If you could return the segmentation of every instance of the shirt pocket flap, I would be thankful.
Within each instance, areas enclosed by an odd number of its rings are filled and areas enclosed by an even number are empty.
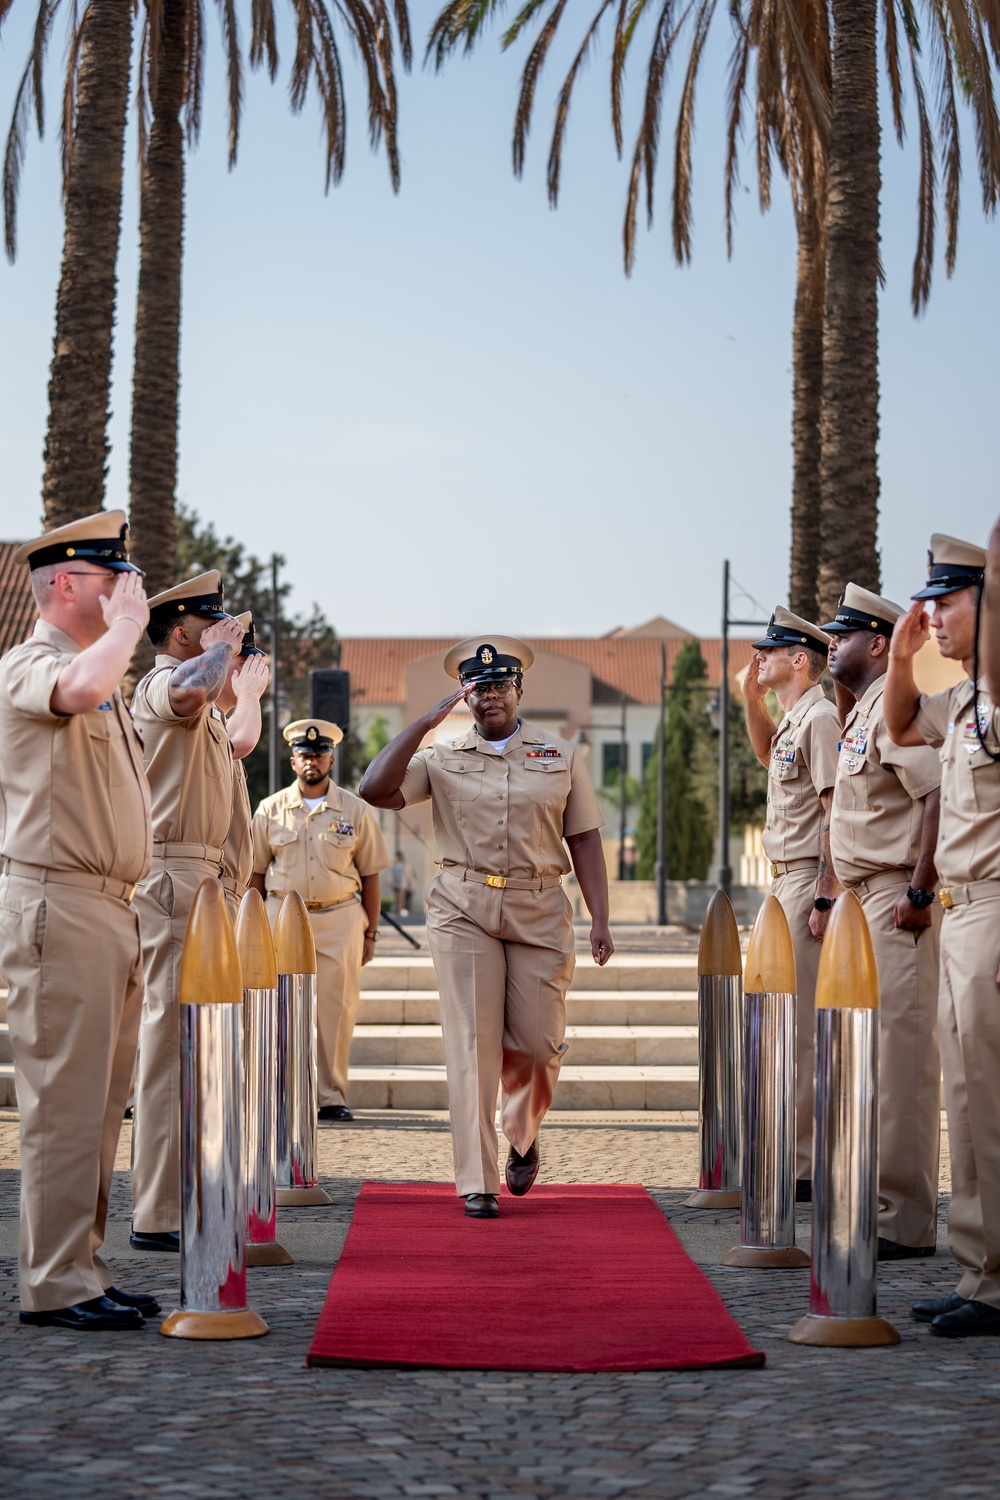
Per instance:
[[[484,764],[481,760],[470,757],[464,757],[446,758],[442,757],[439,762],[448,772],[466,773],[475,772],[482,773],[484,769]]]
[[[797,761],[787,762],[774,762],[774,772],[776,779],[783,782],[792,780],[798,778],[800,774],[800,768]]]
[[[284,827],[268,830],[268,841],[272,849],[282,848],[297,842],[298,835],[295,830]]]

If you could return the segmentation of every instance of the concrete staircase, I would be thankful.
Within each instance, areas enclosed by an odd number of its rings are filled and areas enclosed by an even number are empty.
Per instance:
[[[695,954],[617,953],[603,970],[594,966],[587,952],[581,952],[567,1003],[567,1050],[553,1107],[570,1110],[665,1110],[697,1108],[697,974]],[[350,1062],[350,1099],[356,1108],[447,1109],[447,1089],[437,987],[432,961],[424,954],[378,957],[361,972],[362,995]],[[6,989],[0,986],[0,1107],[16,1107],[13,1062],[6,1019]]]
[[[697,1109],[697,971],[695,954],[616,954],[603,970],[593,965],[588,951],[579,955],[575,977],[567,1002],[567,1051],[554,1101],[555,1109],[604,1110]],[[350,1101],[356,1108],[446,1109],[447,1091],[436,979],[430,956],[377,956],[361,973],[362,994],[350,1061]]]

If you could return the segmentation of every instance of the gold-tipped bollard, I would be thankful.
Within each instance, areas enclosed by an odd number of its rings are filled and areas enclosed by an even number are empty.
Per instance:
[[[273,932],[278,973],[277,1086],[277,1204],[282,1207],[331,1204],[330,1196],[319,1186],[316,1167],[318,1099],[317,1068],[316,962],[315,944],[305,905],[298,892],[290,892],[282,901]]]
[[[879,992],[877,966],[866,918],[854,892],[845,892],[837,901],[823,941],[816,991],[817,1038],[810,1310],[787,1335],[790,1341],[806,1345],[854,1347],[884,1346],[900,1342],[900,1335],[891,1323],[877,1315],[876,1293],[878,1210],[877,1185]]]
[[[241,902],[236,927],[236,942],[242,971],[244,1088],[243,1096],[244,1161],[247,1202],[247,1266],[293,1265],[293,1256],[276,1240],[277,1026],[277,969],[273,942],[264,902],[257,889],[248,889]]]
[[[170,1337],[211,1340],[257,1337],[268,1332],[267,1324],[247,1305],[245,1239],[246,1203],[243,1172],[241,1031],[242,1027],[242,979],[233,930],[222,886],[216,879],[206,879],[198,889],[187,924],[179,975],[181,1070],[181,1192],[180,1259],[181,1307],[162,1321],[159,1332]]]
[[[739,1208],[740,1190],[743,1092],[743,1014],[742,961],[737,924],[729,898],[721,888],[712,897],[701,929],[698,960],[699,1136],[699,1189],[687,1201],[687,1206],[705,1209]]]
[[[796,981],[794,953],[787,920],[778,898],[768,895],[757,916],[748,947],[744,983],[744,1112],[739,1245],[725,1255],[721,1264],[734,1267],[763,1268],[792,1268],[808,1266],[808,1256],[795,1245],[795,1097]]]

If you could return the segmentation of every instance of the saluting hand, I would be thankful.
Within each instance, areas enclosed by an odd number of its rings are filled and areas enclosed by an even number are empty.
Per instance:
[[[269,657],[258,655],[247,657],[244,666],[232,674],[231,683],[232,690],[238,702],[244,697],[259,700],[267,689],[269,678]]]
[[[911,660],[928,640],[930,636],[929,620],[922,601],[916,601],[907,614],[897,621],[893,629],[890,644],[890,659],[901,660]]]
[[[760,653],[755,653],[752,657],[744,677],[743,688],[744,698],[763,699],[766,695],[767,689],[759,682],[759,675],[762,658]]]
[[[424,723],[427,730],[434,728],[445,720],[457,704],[466,699],[472,690],[471,686],[461,688],[432,707],[424,716]]]
[[[999,517],[990,535],[987,550],[987,569],[995,576],[1000,574],[1000,519]]]
[[[145,629],[149,619],[149,610],[142,577],[138,572],[120,572],[117,577],[114,587],[109,597],[100,596],[100,604],[106,626],[110,629],[119,619],[133,620],[141,633]]]
[[[229,616],[217,621],[205,630],[200,639],[200,647],[203,652],[216,645],[227,645],[234,655],[239,651],[245,633],[244,628],[235,618]]]

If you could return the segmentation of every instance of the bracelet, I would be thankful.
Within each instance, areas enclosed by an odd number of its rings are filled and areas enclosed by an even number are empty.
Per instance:
[[[130,622],[136,625],[141,633],[146,627],[135,617],[127,615],[123,615],[116,618],[112,625],[123,622]]]

